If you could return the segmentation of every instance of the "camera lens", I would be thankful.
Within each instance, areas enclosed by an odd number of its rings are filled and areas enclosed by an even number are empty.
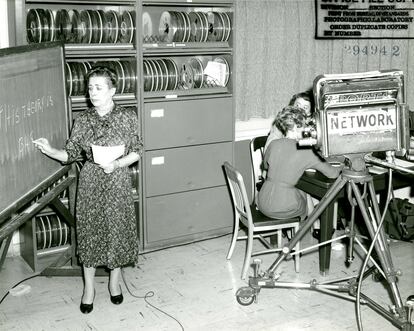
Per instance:
[[[307,130],[306,130],[302,132],[302,137],[305,138],[310,138],[311,136],[311,132]]]

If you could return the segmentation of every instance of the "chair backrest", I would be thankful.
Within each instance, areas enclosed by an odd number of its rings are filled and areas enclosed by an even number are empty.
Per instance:
[[[234,168],[229,162],[224,162],[224,167],[226,175],[229,185],[235,211],[237,217],[239,216],[240,220],[247,226],[252,225],[252,217],[248,198],[243,178],[239,171]]]
[[[264,147],[266,143],[268,136],[260,136],[252,138],[252,139],[250,143],[250,151],[252,171],[252,199],[253,203],[255,201],[256,193],[256,185],[255,185],[260,175],[262,169],[261,169],[264,157]],[[257,158],[255,158],[255,155],[259,153],[255,153],[259,150],[260,151],[260,155],[259,165],[257,165]]]

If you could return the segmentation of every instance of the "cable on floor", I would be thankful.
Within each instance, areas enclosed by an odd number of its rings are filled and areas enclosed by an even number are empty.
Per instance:
[[[28,280],[36,277],[41,275],[41,273],[39,273],[34,275],[33,275],[22,280],[16,284],[9,290],[7,292],[1,299],[0,302],[1,305],[2,303],[8,295],[11,292],[9,291],[15,288],[22,283]]]
[[[184,331],[184,328],[180,321],[171,315],[161,309],[150,303],[147,299],[154,296],[155,295],[154,291],[149,291],[144,294],[144,296],[140,296],[133,294],[129,287],[124,274],[124,269],[121,269],[121,273],[123,281],[128,292],[131,296],[136,298],[143,299],[148,305],[162,313],[174,320],[178,323],[182,331]]]

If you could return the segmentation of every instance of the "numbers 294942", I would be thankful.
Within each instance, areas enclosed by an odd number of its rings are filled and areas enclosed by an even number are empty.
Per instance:
[[[399,45],[383,46],[379,46],[374,44],[366,45],[359,45],[355,44],[353,45],[344,45],[344,49],[346,53],[351,55],[358,56],[364,56],[375,55],[397,57],[401,55],[401,51]]]

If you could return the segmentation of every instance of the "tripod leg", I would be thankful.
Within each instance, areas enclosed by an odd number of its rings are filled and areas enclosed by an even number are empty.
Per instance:
[[[319,217],[322,213],[329,205],[335,198],[336,196],[346,184],[347,180],[342,175],[337,178],[333,185],[332,185],[316,207],[306,220],[302,222],[299,231],[292,238],[287,245],[284,246],[282,251],[277,258],[273,264],[269,267],[268,272],[273,274],[279,264],[284,260],[296,245],[303,237],[309,230],[313,224]]]
[[[394,300],[394,304],[396,305],[396,309],[399,313],[403,313],[403,305],[400,294],[398,288],[396,284],[396,273],[393,266],[390,253],[389,248],[387,244],[384,240],[385,237],[384,232],[382,227],[379,233],[378,239],[375,243],[375,250],[377,254],[384,271],[386,275],[387,283],[388,281]],[[371,221],[370,216],[368,212],[368,208],[364,202],[361,195],[359,190],[354,181],[350,181],[357,202],[371,238],[374,238],[375,234],[375,229]],[[370,188],[371,199],[374,204],[374,206],[376,202],[377,206],[373,209],[378,208],[379,209],[372,181],[367,182]],[[378,226],[378,222],[376,225]]]
[[[355,207],[353,204],[351,207],[351,215],[349,231],[350,232],[348,249],[347,254],[347,261],[348,263],[352,263],[354,259],[354,254],[353,256],[354,248],[354,231],[355,231],[354,227],[355,219]]]
[[[375,229],[373,230],[376,230],[378,226],[381,219],[381,215],[378,202],[376,198],[376,195],[374,186],[372,182],[368,182],[368,186],[370,194],[372,205],[375,215],[377,222],[375,225]],[[388,261],[390,261],[390,269],[394,269],[392,262],[391,254],[389,249],[386,249],[382,247],[382,248],[387,256]],[[380,242],[387,243],[385,233],[383,229],[382,228],[378,236],[382,237]]]

